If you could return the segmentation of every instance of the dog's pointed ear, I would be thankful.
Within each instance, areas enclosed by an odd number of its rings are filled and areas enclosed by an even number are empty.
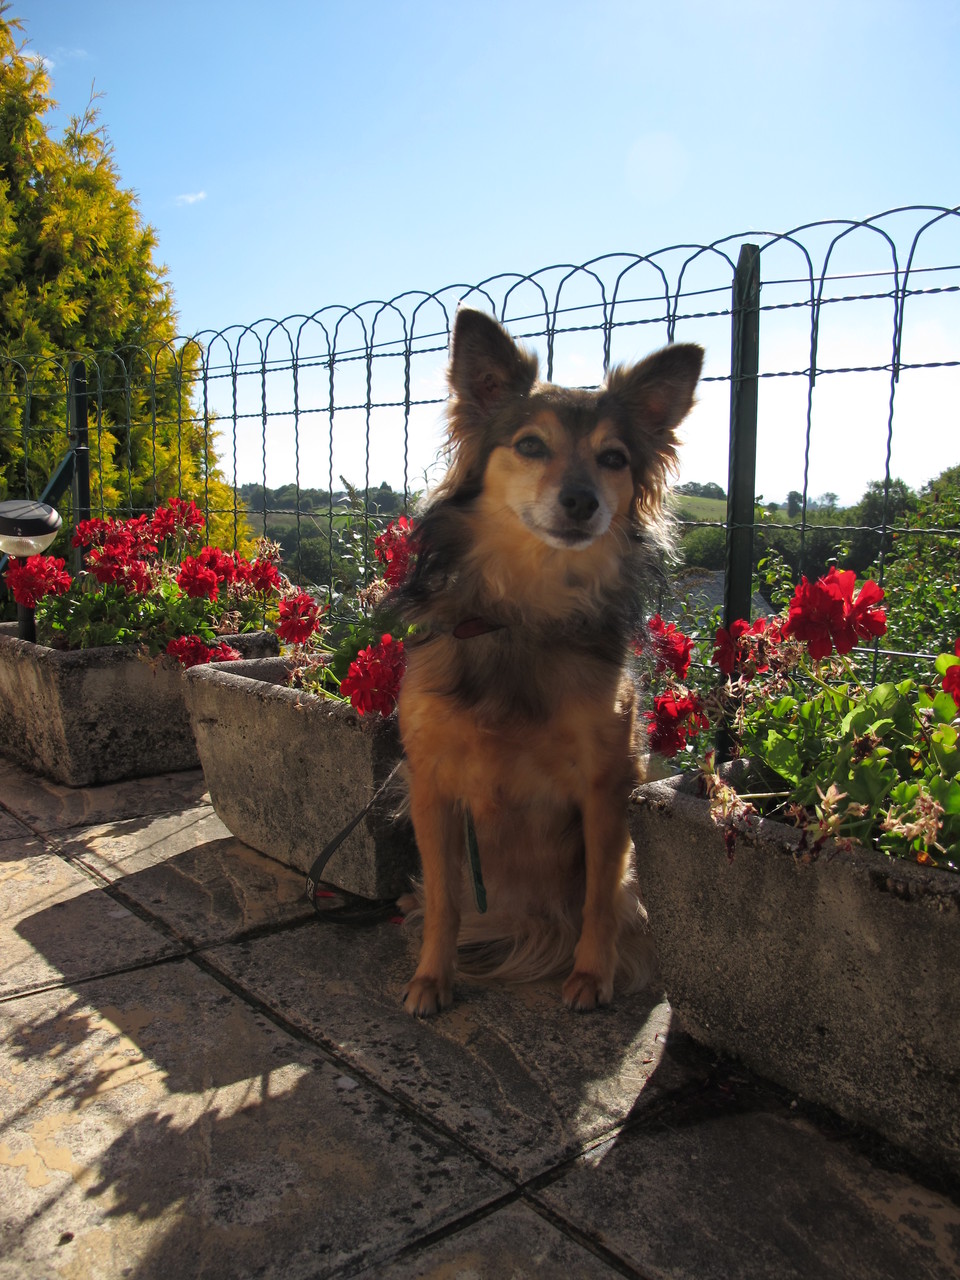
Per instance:
[[[704,352],[700,346],[692,344],[672,344],[649,356],[635,366],[613,368],[606,381],[606,393],[633,427],[644,432],[655,446],[675,447],[676,442],[673,432],[692,407],[695,389],[702,367]]]
[[[462,307],[457,314],[452,335],[449,382],[461,414],[485,416],[493,412],[504,399],[527,394],[536,380],[538,368],[537,357],[517,344],[500,324],[487,313]]]
[[[656,514],[661,508],[668,475],[676,472],[679,441],[674,431],[692,407],[695,388],[702,368],[703,348],[692,344],[673,344],[649,356],[635,366],[615,368],[609,373],[600,405],[601,413],[608,413],[621,424],[628,439],[632,440],[634,457],[633,472],[638,515],[641,511]]]

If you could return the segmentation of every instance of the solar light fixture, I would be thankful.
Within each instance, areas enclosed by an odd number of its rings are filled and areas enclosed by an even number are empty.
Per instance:
[[[60,514],[49,505],[31,500],[16,499],[0,502],[0,551],[8,556],[23,557],[41,553],[47,549],[55,539],[62,523]],[[36,636],[34,609],[18,604],[18,637],[35,643]]]

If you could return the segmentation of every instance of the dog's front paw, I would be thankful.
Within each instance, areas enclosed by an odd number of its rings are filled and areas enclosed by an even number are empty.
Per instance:
[[[612,980],[604,981],[596,974],[580,971],[575,969],[566,980],[562,989],[563,1002],[567,1007],[576,1011],[589,1011],[600,1005],[608,1004],[612,997]]]
[[[403,1001],[405,1011],[416,1017],[424,1017],[433,1015],[452,1004],[452,983],[431,977],[415,975],[404,992]]]

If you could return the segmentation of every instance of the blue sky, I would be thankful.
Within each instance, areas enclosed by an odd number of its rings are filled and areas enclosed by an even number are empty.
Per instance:
[[[675,0],[670,5],[612,0],[479,0],[470,6],[444,2],[185,0],[14,0],[8,15],[22,18],[30,48],[48,61],[60,119],[84,109],[94,80],[124,185],[136,190],[143,216],[158,232],[158,257],[169,269],[184,334],[398,294],[615,252],[644,253],[679,241],[700,243],[750,229],[780,231],[820,217],[861,218],[902,204],[960,202],[960,7],[955,0],[805,0],[804,4]]]
[[[138,193],[143,216],[157,231],[186,332],[467,280],[615,251],[643,252],[680,241],[702,242],[750,228],[780,230],[823,217],[862,217],[905,203],[957,203],[960,165],[960,5],[912,0],[805,0],[805,4],[554,0],[369,2],[184,0],[13,0],[33,50],[48,58],[61,113],[82,112],[94,80],[124,183]]]

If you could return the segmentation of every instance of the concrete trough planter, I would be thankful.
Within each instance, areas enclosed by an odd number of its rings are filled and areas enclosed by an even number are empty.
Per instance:
[[[0,629],[0,753],[62,784],[78,787],[195,768],[200,764],[184,699],[184,670],[171,658],[147,659],[131,648],[119,646],[63,651],[17,639],[17,624],[1,624]],[[257,632],[224,638],[244,654],[259,655],[278,652],[274,634]]]
[[[804,864],[794,857],[799,833],[779,823],[761,821],[753,839],[738,838],[731,860],[704,800],[683,790],[679,778],[640,787],[630,814],[639,872],[667,993],[679,1025],[699,1041],[739,1060],[801,1096],[880,1133],[924,1162],[960,1174],[960,877],[864,850],[845,852],[827,845],[815,862]]]
[[[187,672],[187,700],[206,782],[217,815],[241,841],[306,874],[320,851],[362,810],[382,784],[401,755],[395,718],[360,716],[351,707],[285,686],[290,667],[283,658],[194,668]],[[322,879],[366,898],[387,899],[407,890],[418,863],[411,827],[392,813],[396,796],[385,795],[336,851]]]

